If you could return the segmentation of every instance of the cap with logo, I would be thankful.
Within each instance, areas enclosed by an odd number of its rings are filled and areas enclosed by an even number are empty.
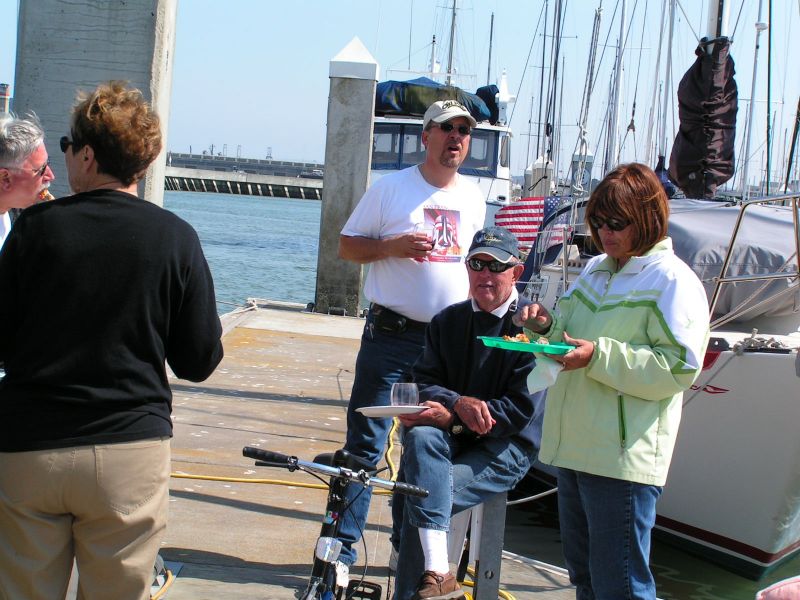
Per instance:
[[[512,258],[517,259],[521,259],[521,254],[517,238],[509,230],[502,227],[492,226],[479,230],[474,236],[466,258],[469,259],[478,254],[486,254],[503,263],[508,263]]]
[[[455,100],[445,100],[435,102],[429,106],[424,115],[423,120],[423,129],[425,129],[431,121],[438,124],[443,123],[458,117],[463,117],[467,119],[472,127],[476,126],[477,122],[467,109],[459,102]]]

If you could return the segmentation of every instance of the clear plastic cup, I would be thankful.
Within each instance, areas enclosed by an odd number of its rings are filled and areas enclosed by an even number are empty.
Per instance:
[[[392,384],[390,396],[392,406],[414,406],[419,404],[419,391],[416,383],[401,383],[400,382]]]

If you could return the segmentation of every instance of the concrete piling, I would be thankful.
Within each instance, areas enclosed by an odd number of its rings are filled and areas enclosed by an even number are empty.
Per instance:
[[[354,315],[359,314],[359,293],[361,286],[361,266],[337,258],[339,234],[345,222],[368,186],[372,153],[373,123],[376,84],[378,77],[378,64],[358,38],[354,38],[330,63],[330,91],[327,116],[327,129],[322,207],[319,242],[315,308],[317,312]]]
[[[141,90],[161,118],[165,149],[169,116],[177,7],[177,0],[127,0],[123,2],[98,2],[94,0],[20,0],[15,83],[14,112],[21,115],[33,110],[38,115],[45,129],[47,146],[56,180],[52,185],[53,195],[60,196],[69,193],[66,171],[58,144],[59,137],[68,133],[70,111],[74,103],[77,89],[92,89],[99,83],[114,79],[127,81]],[[166,150],[153,164],[139,188],[144,199],[163,205],[164,173]]]

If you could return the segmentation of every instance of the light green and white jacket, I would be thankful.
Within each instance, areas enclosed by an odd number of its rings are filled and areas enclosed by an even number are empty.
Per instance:
[[[593,358],[585,368],[562,372],[547,393],[542,442],[539,458],[542,462],[573,470],[651,485],[665,485],[681,416],[683,391],[689,388],[701,371],[709,330],[708,304],[704,288],[692,270],[673,253],[671,239],[667,238],[657,244],[644,256],[632,258],[617,272],[616,261],[604,254],[592,259],[579,277],[559,301],[550,330],[544,333],[553,341],[561,341],[564,329],[571,337],[595,341]]]

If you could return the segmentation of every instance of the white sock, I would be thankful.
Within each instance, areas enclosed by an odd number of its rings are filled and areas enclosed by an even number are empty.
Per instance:
[[[424,555],[424,569],[443,574],[449,573],[447,537],[447,532],[438,530],[418,528],[421,545]]]

